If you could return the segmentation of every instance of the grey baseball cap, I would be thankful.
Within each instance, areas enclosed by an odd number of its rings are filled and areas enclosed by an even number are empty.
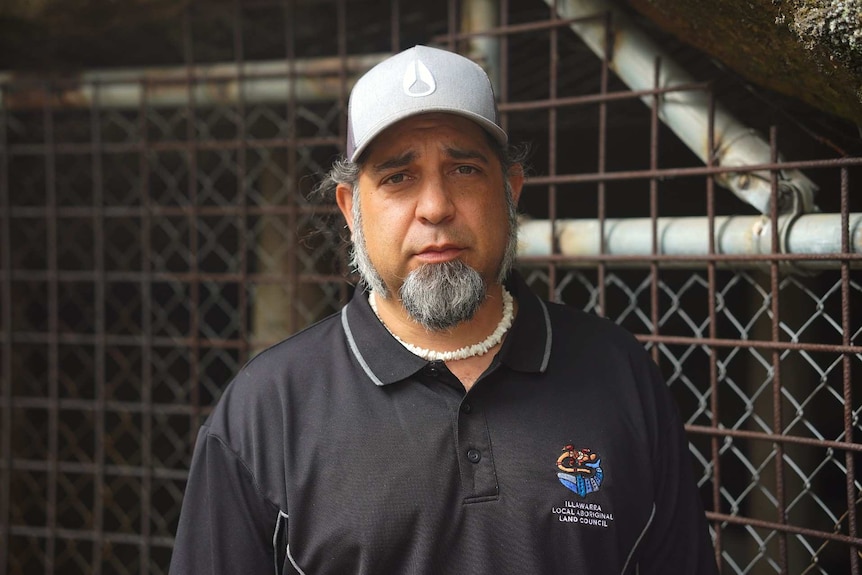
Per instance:
[[[507,135],[499,125],[495,98],[489,78],[481,67],[466,57],[440,49],[419,45],[392,56],[373,67],[356,82],[349,96],[348,114],[347,159],[355,161],[376,136],[392,125],[408,117],[431,112],[444,112],[463,116],[477,123],[502,145],[507,144]]]

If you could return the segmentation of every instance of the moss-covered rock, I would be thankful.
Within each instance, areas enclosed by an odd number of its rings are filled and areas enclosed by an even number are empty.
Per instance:
[[[629,0],[630,4],[662,28],[688,43],[710,54],[752,82],[800,99],[822,110],[850,120],[862,127],[862,0],[723,0],[705,3],[700,0]]]

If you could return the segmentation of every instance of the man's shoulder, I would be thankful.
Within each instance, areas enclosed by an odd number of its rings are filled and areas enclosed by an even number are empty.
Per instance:
[[[547,309],[552,328],[556,334],[578,339],[587,339],[608,344],[612,343],[619,346],[627,348],[632,345],[643,347],[630,332],[610,319],[562,303],[544,302]]]
[[[218,405],[210,420],[214,430],[238,418],[244,420],[254,413],[273,411],[281,412],[292,399],[294,383],[299,382],[305,387],[314,384],[309,379],[323,366],[327,365],[331,352],[344,338],[339,318],[340,314],[336,313],[292,335],[260,352],[241,367],[225,388]]]
[[[328,348],[343,338],[343,330],[341,322],[341,310],[293,334],[263,350],[254,357],[246,364],[245,368],[280,365],[293,359],[307,357],[310,352],[319,352]]]

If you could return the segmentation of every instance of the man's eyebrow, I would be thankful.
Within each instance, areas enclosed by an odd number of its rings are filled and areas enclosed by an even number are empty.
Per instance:
[[[401,155],[383,161],[372,166],[371,167],[371,172],[378,173],[394,169],[403,167],[408,165],[416,159],[416,153],[412,151],[408,151]]]
[[[447,147],[445,150],[450,157],[457,160],[477,160],[487,164],[489,161],[486,155],[477,150],[456,148],[452,147]]]

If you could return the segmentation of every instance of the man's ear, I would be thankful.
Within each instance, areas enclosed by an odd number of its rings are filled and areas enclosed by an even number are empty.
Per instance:
[[[336,202],[349,228],[353,233],[353,187],[347,184],[337,184],[335,194],[336,198]]]
[[[520,164],[511,165],[507,176],[512,190],[512,199],[515,205],[518,203],[525,179],[523,166]]]

